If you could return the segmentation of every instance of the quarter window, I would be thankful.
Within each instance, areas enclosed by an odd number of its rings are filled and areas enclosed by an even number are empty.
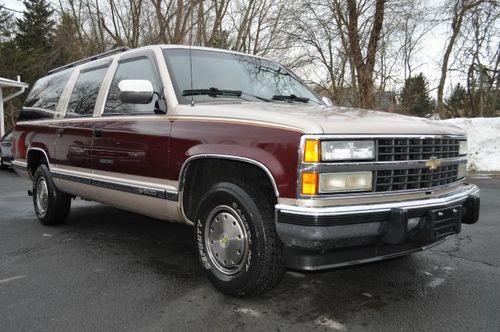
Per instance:
[[[19,117],[18,121],[38,120],[42,119],[53,118],[55,111],[61,95],[68,81],[72,71],[65,71],[63,72],[57,73],[40,79],[36,81],[26,100]]]
[[[82,71],[79,75],[72,92],[66,113],[66,117],[92,116],[99,91],[108,66]]]
[[[120,91],[118,87],[121,80],[149,80],[152,84],[155,92],[160,91],[154,65],[150,59],[146,57],[142,57],[140,58],[128,59],[120,62],[118,66],[112,82],[110,88],[106,102],[104,113],[104,115],[142,114],[154,114],[155,104],[158,100],[158,95],[154,94],[152,101],[148,104],[131,104],[121,102],[119,98]]]

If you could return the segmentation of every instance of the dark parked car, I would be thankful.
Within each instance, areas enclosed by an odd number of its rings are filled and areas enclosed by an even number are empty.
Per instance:
[[[5,134],[2,138],[0,142],[0,167],[3,168],[10,167],[12,164],[13,157],[12,152],[12,132]]]

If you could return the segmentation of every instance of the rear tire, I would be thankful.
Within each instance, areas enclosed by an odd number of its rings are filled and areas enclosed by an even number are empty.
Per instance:
[[[262,293],[274,287],[282,278],[285,272],[285,261],[284,248],[275,229],[273,207],[265,193],[253,186],[238,180],[233,180],[229,182],[220,182],[211,187],[201,199],[195,223],[195,239],[198,249],[198,254],[201,264],[205,268],[212,283],[224,293],[234,296],[242,296],[251,294]]]
[[[36,170],[33,181],[33,202],[36,214],[41,223],[45,225],[57,225],[65,222],[69,213],[71,205],[71,196],[58,190],[54,184],[48,168],[46,165],[42,164]]]

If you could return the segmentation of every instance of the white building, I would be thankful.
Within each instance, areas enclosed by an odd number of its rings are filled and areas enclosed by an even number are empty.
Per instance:
[[[0,138],[5,134],[4,111],[4,102],[5,102],[23,93],[29,85],[20,81],[20,77],[18,75],[18,80],[16,81],[0,77]],[[3,97],[3,88],[18,88],[19,90],[8,96]]]

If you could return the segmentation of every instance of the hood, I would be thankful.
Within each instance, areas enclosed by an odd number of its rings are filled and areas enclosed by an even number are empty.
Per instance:
[[[240,121],[272,124],[301,131],[306,134],[404,134],[465,135],[463,131],[456,127],[427,119],[391,113],[344,107],[313,106],[296,103],[268,103],[254,102],[228,103],[221,102],[217,103],[200,103],[192,107],[188,105],[179,105],[176,111],[177,115],[200,117],[212,117],[216,120],[220,118],[230,121]]]

